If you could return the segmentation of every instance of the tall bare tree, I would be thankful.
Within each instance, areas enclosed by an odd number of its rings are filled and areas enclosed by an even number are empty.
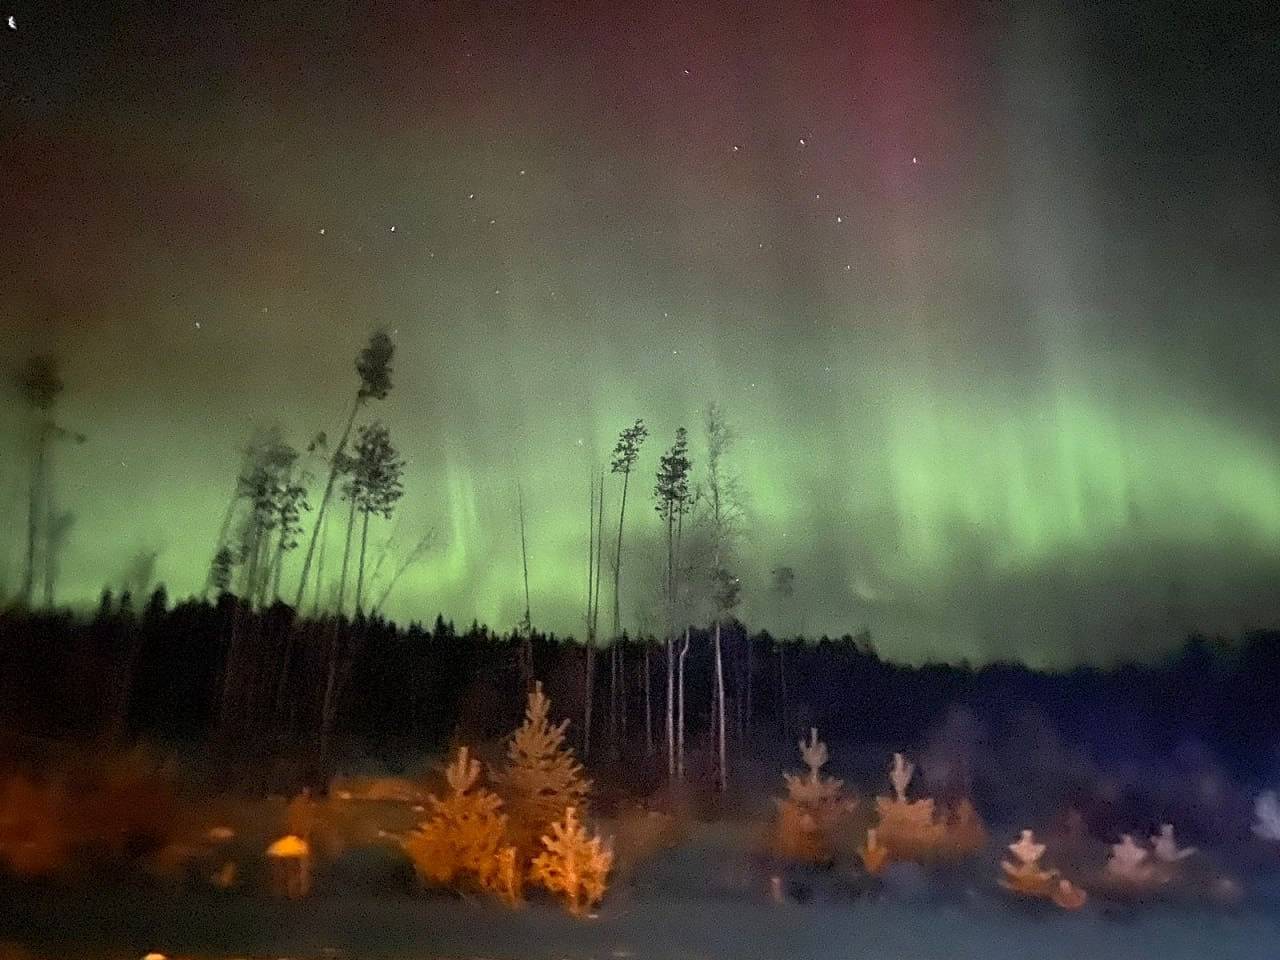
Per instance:
[[[597,475],[593,465],[589,486],[589,511],[587,589],[585,620],[586,645],[585,658],[583,734],[583,756],[588,756],[591,742],[595,679],[595,655],[598,637],[604,510],[604,473]],[[616,687],[616,677],[611,674],[610,728],[612,745],[616,747],[618,741]]]
[[[281,436],[278,430],[273,429],[257,436],[248,448],[245,467],[239,479],[239,494],[247,503],[247,511],[241,526],[241,595],[251,604],[265,605],[273,582],[276,565],[299,531],[298,520],[305,505],[305,488],[293,481],[292,471],[299,455]]]
[[[775,711],[778,717],[782,734],[785,736],[790,734],[789,709],[789,701],[786,666],[786,642],[778,642],[778,693],[779,705]],[[780,608],[789,608],[794,594],[795,572],[791,566],[780,566],[771,571],[771,589]]]
[[[733,441],[733,435],[719,406],[713,402],[706,409],[704,423],[707,457],[705,496],[711,535],[711,563],[710,576],[715,607],[713,633],[714,693],[713,716],[717,761],[717,782],[722,793],[727,789],[728,771],[726,744],[726,695],[723,658],[722,626],[738,603],[739,581],[728,571],[736,541],[741,529],[742,507],[739,483],[725,468],[724,458]]]
[[[614,560],[612,565],[613,581],[613,614],[612,627],[613,651],[611,659],[611,701],[616,701],[618,684],[622,681],[623,666],[620,659],[623,655],[620,595],[624,524],[630,474],[636,465],[641,447],[649,433],[642,419],[636,419],[632,425],[621,431],[613,452],[610,471],[623,477]],[[652,752],[652,717],[646,714],[646,749]],[[646,669],[646,692],[649,681]]]
[[[52,508],[52,497],[50,500],[45,561],[44,592],[44,606],[51,610],[55,605],[56,586],[60,570],[61,555],[75,520],[75,514],[70,511],[55,512]]]
[[[31,433],[31,472],[28,496],[26,553],[23,579],[20,594],[25,605],[31,608],[35,599],[37,581],[43,568],[45,583],[45,599],[49,601],[51,590],[48,580],[51,564],[47,557],[49,552],[57,549],[52,542],[56,518],[51,503],[50,440],[71,440],[78,443],[84,442],[84,436],[58,426],[53,418],[52,411],[65,386],[60,374],[56,358],[50,354],[37,354],[29,358],[17,372],[15,379],[19,391],[32,414]]]
[[[674,780],[678,774],[675,714],[675,658],[674,635],[677,627],[674,622],[677,594],[677,532],[690,498],[689,477],[692,463],[688,456],[688,440],[686,428],[677,429],[674,443],[661,457],[655,483],[655,508],[665,525],[667,559],[664,589],[664,604],[666,612],[666,732],[669,778]]]
[[[344,453],[341,457],[335,457],[333,462],[340,475],[345,477],[342,487],[342,497],[349,504],[344,544],[336,598],[337,614],[340,618],[345,612],[346,585],[348,576],[352,541],[355,527],[358,496],[358,487],[354,472],[355,458]]]
[[[394,353],[394,345],[387,333],[379,332],[374,334],[357,358],[355,366],[359,379],[359,385],[351,407],[348,419],[330,460],[330,469],[304,559],[294,606],[300,610],[311,570],[311,565],[316,545],[323,529],[327,509],[345,462],[346,448],[357,415],[361,407],[371,399],[384,400],[391,388],[391,363]]]
[[[528,556],[525,513],[522,488],[522,484],[517,480],[517,504],[525,606],[523,614],[518,630],[520,640],[519,651],[519,663],[522,685],[527,693],[533,689],[534,675],[531,610],[529,589]]]
[[[404,465],[391,441],[388,428],[376,422],[360,429],[355,451],[353,470],[356,506],[362,517],[360,547],[355,603],[357,615],[363,613],[363,594],[369,523],[372,516],[390,519],[397,503],[403,495],[402,481]]]
[[[224,592],[230,588],[230,581],[219,589],[213,579],[216,570],[224,569],[229,577],[238,560],[236,553],[230,546],[233,525],[243,497],[242,478],[248,474],[251,468],[254,452],[252,444],[241,452],[241,462],[219,526],[214,552],[214,559],[211,563],[202,592],[202,599],[207,599],[211,591]],[[223,569],[219,567],[217,559],[225,548],[233,561]]]
[[[430,553],[436,547],[439,538],[434,527],[427,530],[413,545],[408,551],[401,555],[386,585],[370,611],[375,614],[381,612],[396,586],[405,573]]]

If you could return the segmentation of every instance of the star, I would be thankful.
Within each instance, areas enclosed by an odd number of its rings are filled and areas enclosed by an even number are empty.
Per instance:
[[[468,200],[473,200],[475,196],[475,194],[474,193],[470,193],[466,196]]]
[[[16,16],[12,15],[8,15],[7,21],[9,29],[13,30],[17,30]]]
[[[394,233],[395,231],[396,233],[396,227],[397,226],[393,225],[390,228],[390,232]]]
[[[801,147],[807,146],[807,139],[801,137],[798,142]]]
[[[199,321],[195,321],[194,326],[197,330],[201,329],[201,324]]]
[[[737,145],[733,145],[732,148],[732,152],[736,153],[740,151],[740,147]]]
[[[843,223],[843,217],[839,215],[837,215],[835,219],[837,224],[838,223]]]
[[[324,228],[320,228],[319,233],[320,235],[324,236],[326,233],[326,229]]]
[[[918,163],[918,157],[914,156],[913,156],[911,161],[913,165],[919,164]]]

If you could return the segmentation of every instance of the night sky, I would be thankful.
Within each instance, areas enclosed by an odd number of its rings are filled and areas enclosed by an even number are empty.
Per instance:
[[[68,384],[57,418],[90,440],[57,449],[57,500],[77,513],[63,568],[61,599],[87,604],[143,550],[159,550],[157,574],[176,596],[200,590],[241,449],[255,427],[278,425],[300,447],[319,429],[338,432],[356,384],[351,361],[372,330],[384,326],[398,343],[392,396],[368,411],[388,423],[409,460],[398,538],[404,544],[435,526],[441,546],[401,584],[389,613],[514,627],[523,611],[515,489],[519,477],[528,509],[533,623],[580,634],[589,471],[636,416],[651,427],[628,512],[623,621],[632,628],[657,622],[660,524],[650,497],[658,456],[680,424],[691,428],[695,474],[703,465],[701,409],[717,399],[739,437],[727,465],[741,477],[750,521],[736,560],[749,624],[812,634],[870,631],[883,653],[904,659],[1017,657],[1039,664],[1153,655],[1195,629],[1231,633],[1280,621],[1280,19],[1265,4],[721,3],[490,3],[464,2],[186,4],[9,4],[0,33],[0,320],[7,367],[37,348],[60,355]],[[0,476],[6,527],[23,526],[26,467],[21,406],[7,403]],[[768,571],[785,564],[797,572],[792,599],[771,596]],[[10,536],[2,574],[11,592],[20,574],[20,537]]]

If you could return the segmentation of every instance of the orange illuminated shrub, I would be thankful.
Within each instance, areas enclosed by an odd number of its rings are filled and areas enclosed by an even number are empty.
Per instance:
[[[506,816],[501,812],[502,801],[495,793],[477,785],[481,763],[469,757],[467,747],[461,747],[455,760],[445,771],[450,792],[443,799],[431,794],[427,799],[433,815],[402,842],[420,878],[428,884],[456,888],[478,888],[495,894],[513,904],[519,901],[521,872],[515,851],[506,842]]]
[[[578,917],[603,899],[613,858],[612,848],[598,836],[589,835],[578,819],[574,807],[567,807],[562,819],[552,823],[550,833],[542,838],[544,851],[533,860],[531,875],[534,880],[553,893],[560,894],[569,912]]]

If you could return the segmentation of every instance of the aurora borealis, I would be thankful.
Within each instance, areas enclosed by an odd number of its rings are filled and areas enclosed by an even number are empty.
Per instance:
[[[1274,124],[1280,33],[1226,5],[1145,4],[1143,16],[1032,5],[863,3],[687,4],[445,3],[210,5],[188,16],[145,8],[18,5],[2,53],[17,69],[4,136],[0,313],[8,367],[36,348],[61,356],[68,388],[57,415],[90,442],[57,451],[57,499],[77,514],[63,566],[61,598],[86,605],[142,550],[159,550],[157,575],[175,596],[200,589],[241,448],[254,427],[278,424],[295,444],[339,427],[354,384],[350,362],[371,329],[384,326],[396,339],[395,390],[370,413],[386,420],[408,459],[401,542],[435,526],[442,545],[399,586],[390,614],[514,626],[523,608],[514,487],[519,477],[528,509],[533,622],[577,634],[584,600],[587,476],[636,416],[650,426],[628,512],[624,620],[633,630],[654,614],[660,531],[650,494],[658,457],[680,424],[690,427],[697,476],[703,406],[718,400],[740,439],[727,460],[746,491],[749,533],[738,552],[746,620],[772,629],[838,634],[868,629],[886,655],[1066,662],[1154,654],[1196,629],[1230,633],[1280,620],[1280,393],[1280,216]],[[1,480],[13,531],[24,518],[23,411],[7,404]],[[795,568],[795,597],[771,596],[769,570]],[[22,554],[11,536],[2,581],[12,591]]]

